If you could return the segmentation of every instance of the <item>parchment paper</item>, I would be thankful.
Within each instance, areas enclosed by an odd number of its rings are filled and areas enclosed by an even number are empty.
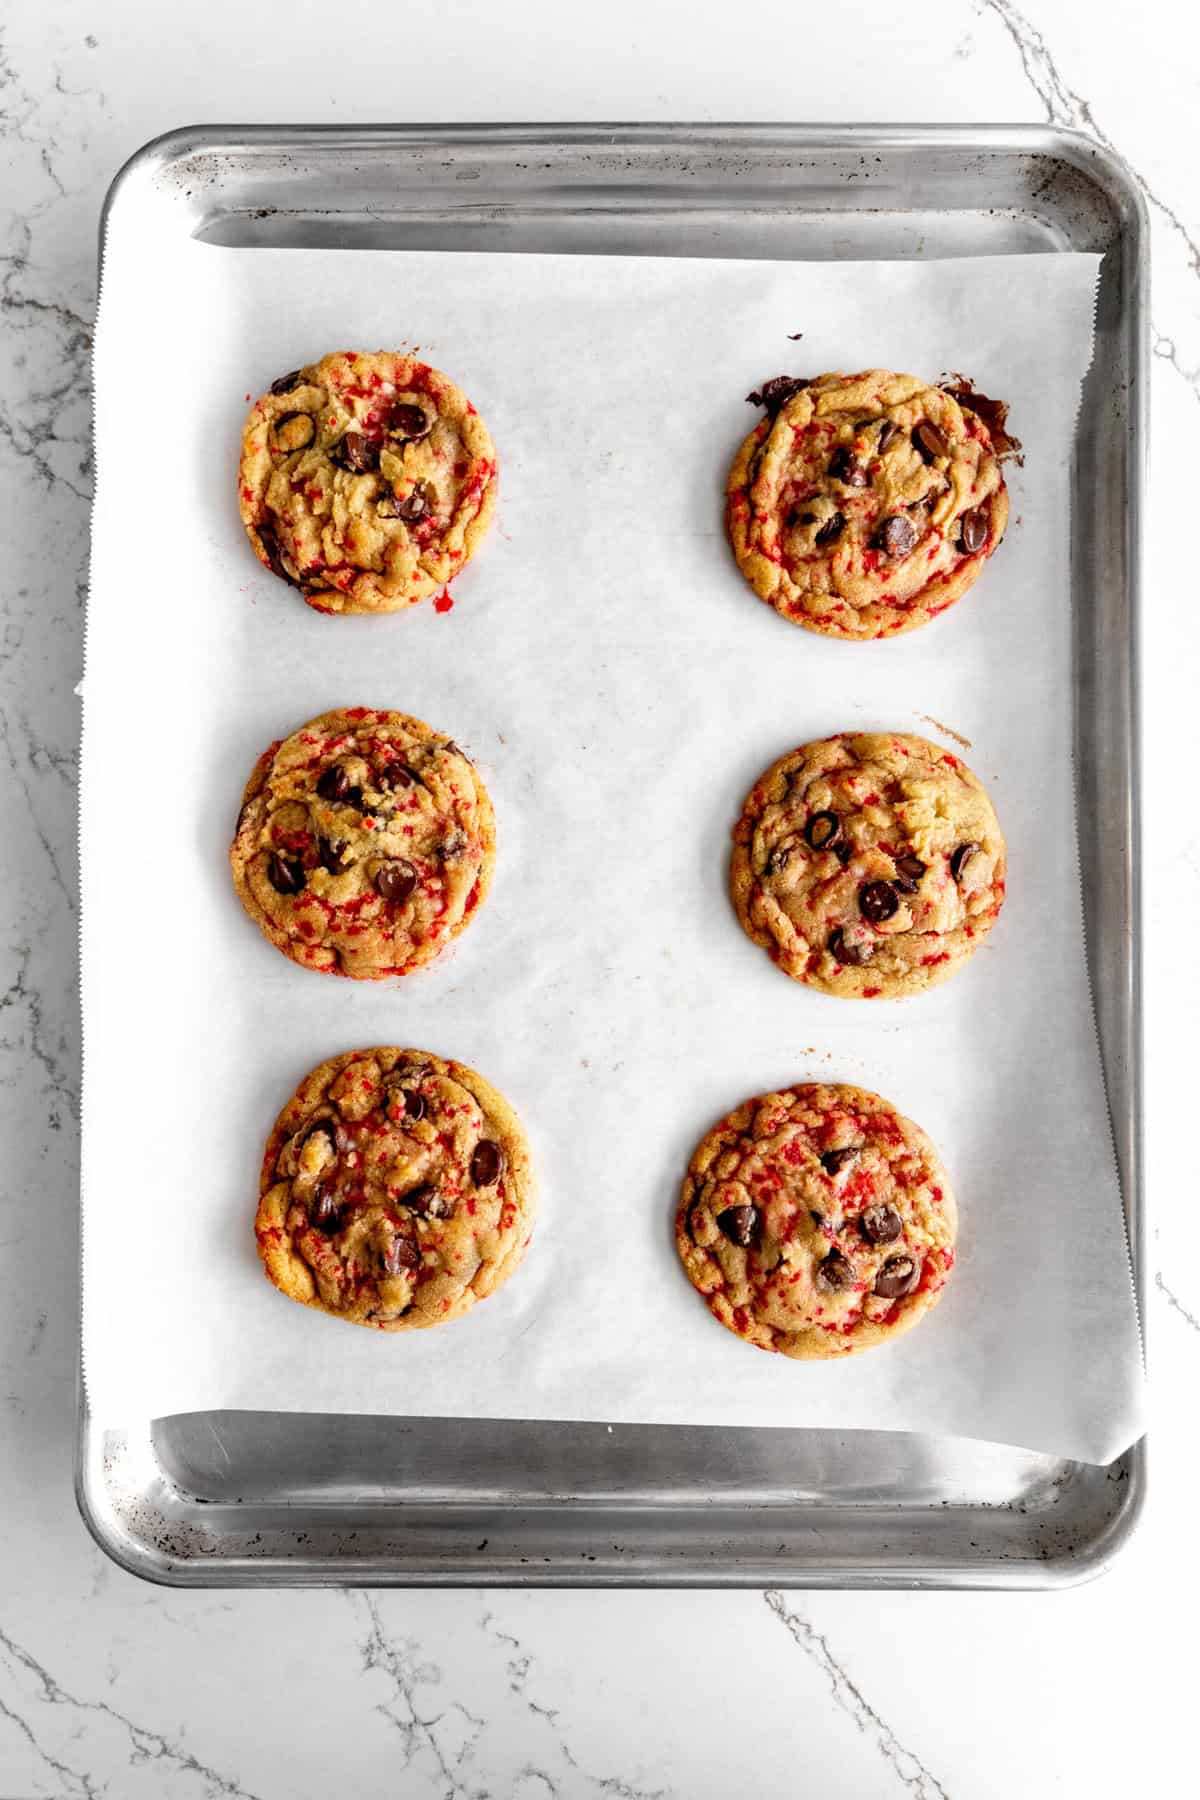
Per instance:
[[[98,479],[86,672],[83,807],[85,1373],[92,1399],[110,1419],[214,1407],[901,1429],[981,1437],[1106,1460],[1142,1429],[1139,1340],[1085,971],[1072,797],[1068,571],[1070,457],[1080,381],[1090,359],[1097,258],[1059,255],[880,265],[161,247],[150,260],[113,229],[96,345]],[[766,376],[878,364],[937,376],[958,369],[1010,400],[1027,467],[1009,472],[1014,512],[1006,543],[967,599],[913,637],[871,646],[828,642],[781,622],[741,581],[722,538],[721,487],[735,446],[757,417],[743,397]],[[392,1337],[345,1326],[284,1301],[262,1278],[251,1232],[262,1140],[301,1075],[326,1055],[379,1042],[418,1046],[468,1061],[499,1086],[526,1120],[542,1179],[542,1216],[525,1268],[466,1321]],[[679,1179],[697,1138],[745,1096],[814,1077],[876,1088],[927,1129],[947,1159],[962,1210],[959,1262],[941,1307],[909,1338],[840,1365],[798,1365],[743,1346],[714,1322],[677,1267],[670,1227]],[[754,777],[785,748],[844,727],[888,727],[943,738],[937,720],[972,741],[965,757],[989,786],[1010,846],[1009,896],[997,929],[971,965],[942,990],[901,1004],[848,1004],[793,985],[741,933],[726,895],[729,831]],[[497,809],[500,853],[493,896],[449,958],[400,984],[359,984],[305,972],[281,958],[240,911],[225,861],[244,780],[261,748],[325,708],[358,703],[410,711],[452,734],[479,760]],[[372,620],[321,618],[254,562],[235,511],[235,458],[246,401],[278,374],[335,348],[406,344],[458,379],[487,419],[501,452],[501,506],[492,536],[454,588],[454,608]]]

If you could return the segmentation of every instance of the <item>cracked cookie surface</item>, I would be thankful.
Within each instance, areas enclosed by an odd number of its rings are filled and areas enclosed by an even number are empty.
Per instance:
[[[494,814],[485,785],[467,756],[455,742],[408,714],[357,707],[323,713],[263,752],[248,782],[230,854],[233,882],[247,912],[276,947],[305,967],[364,980],[403,975],[432,960],[464,929],[487,895],[495,860]]]
[[[528,1246],[537,1205],[528,1145],[519,1120],[504,1098],[472,1068],[419,1050],[382,1047],[347,1053],[324,1062],[306,1076],[274,1125],[265,1149],[255,1227],[258,1251],[269,1279],[289,1298],[347,1321],[391,1332],[435,1326],[461,1316],[497,1289],[518,1267]]]
[[[738,566],[756,594],[792,622],[841,639],[869,639],[911,631],[946,609],[972,586],[1003,536],[1010,510],[999,455],[986,422],[962,397],[891,371],[873,370],[854,375],[826,374],[812,380],[778,376],[753,396],[768,412],[740,446],[727,483],[726,528]]]
[[[307,604],[325,613],[398,611],[438,591],[462,569],[485,534],[496,502],[497,457],[490,433],[468,399],[447,376],[406,354],[382,352],[338,352],[281,377],[252,405],[244,428],[239,476],[239,508],[252,546],[261,563],[300,591]]]
[[[1006,890],[1006,845],[985,787],[961,759],[919,736],[895,733],[845,733],[801,746],[776,761],[753,786],[735,827],[730,875],[732,900],[744,929],[791,978],[832,994],[855,998],[894,998],[924,990],[948,978],[978,949],[996,921]]]
[[[852,1085],[801,1085],[747,1101],[707,1133],[690,1161],[676,1217],[677,1248],[686,1273],[719,1322],[748,1343],[798,1359],[840,1357],[881,1343],[910,1329],[937,1303],[954,1262],[957,1213],[951,1185],[935,1147],[925,1133],[880,1096]]]

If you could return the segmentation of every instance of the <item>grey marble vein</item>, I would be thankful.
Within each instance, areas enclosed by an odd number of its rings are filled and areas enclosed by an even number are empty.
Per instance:
[[[205,1800],[261,1800],[238,1781],[203,1762],[179,1742],[135,1722],[107,1702],[81,1699],[67,1691],[25,1648],[0,1629],[0,1715],[16,1727],[44,1768],[66,1785],[57,1790],[61,1800],[97,1800],[110,1791],[108,1779],[98,1780],[79,1760],[93,1755],[95,1747],[89,1740],[89,1723],[98,1718],[116,1725],[127,1737],[127,1764],[160,1763],[163,1774],[188,1774],[198,1779]],[[66,1710],[65,1742],[55,1750],[45,1741],[52,1729],[34,1729],[33,1709],[44,1708]]]
[[[1200,244],[1177,211],[1150,184],[1096,121],[1090,102],[1070,86],[1060,71],[1041,31],[1009,0],[973,0],[978,12],[995,15],[1016,48],[1027,80],[1040,99],[1048,123],[1082,131],[1123,160],[1150,207],[1164,219],[1183,250],[1191,273],[1200,278]],[[1180,375],[1200,401],[1200,367],[1189,367],[1181,358],[1173,339],[1154,325],[1154,353]]]
[[[1170,1307],[1178,1313],[1192,1330],[1200,1334],[1200,1320],[1187,1309],[1164,1280],[1161,1271],[1156,1271],[1154,1279],[1156,1287],[1162,1292]]]
[[[918,1800],[949,1800],[948,1791],[914,1753],[901,1745],[895,1735],[834,1656],[826,1639],[803,1617],[788,1606],[780,1592],[769,1589],[763,1596],[765,1603],[806,1656],[827,1676],[835,1703],[852,1718],[860,1731],[874,1743],[879,1753],[900,1783]]]

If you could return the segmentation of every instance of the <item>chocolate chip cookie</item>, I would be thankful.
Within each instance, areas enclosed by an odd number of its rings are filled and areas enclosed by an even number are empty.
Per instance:
[[[495,849],[494,814],[483,780],[459,745],[422,722],[401,713],[356,707],[324,713],[264,751],[249,780],[230,853],[234,884],[247,912],[279,950],[305,967],[361,979],[403,975],[430,961],[466,926],[485,898],[491,881]]]
[[[959,758],[919,736],[895,733],[843,733],[796,748],[781,758],[754,784],[733,832],[731,896],[744,929],[790,977],[831,994],[859,998],[894,998],[926,989],[950,976],[978,949],[996,921],[1005,893],[1006,847],[994,809],[982,783]]]
[[[982,412],[972,410],[961,387],[954,393],[890,371],[874,370],[854,375],[828,374],[812,379],[778,376],[748,398],[764,406],[766,415],[744,441],[733,462],[727,485],[726,526],[737,563],[754,591],[786,618],[816,632],[847,639],[870,639],[913,630],[950,606],[974,583],[1004,534],[1009,509],[1000,456]]]
[[[459,573],[485,535],[496,501],[497,457],[490,433],[468,399],[447,376],[403,353],[338,352],[279,378],[252,406],[244,429],[239,477],[239,510],[259,561],[300,591],[307,604],[326,614],[397,611],[435,593]]]
[[[957,1215],[951,1183],[928,1136],[880,1096],[856,1087],[838,1084],[799,1086],[748,1101],[713,1128],[698,1146],[685,1177],[676,1220],[677,1248],[687,1274],[719,1322],[749,1343],[799,1359],[839,1357],[882,1343],[908,1330],[937,1303],[954,1262]]]
[[[461,1316],[497,1289],[517,1269],[529,1244],[535,1211],[535,1191],[528,1146],[521,1124],[505,1100],[474,1069],[426,1052],[385,1046],[332,1057],[308,1074],[275,1123],[264,1154],[255,1231],[260,1256],[271,1281],[288,1297],[347,1321],[391,1331],[434,1326]]]

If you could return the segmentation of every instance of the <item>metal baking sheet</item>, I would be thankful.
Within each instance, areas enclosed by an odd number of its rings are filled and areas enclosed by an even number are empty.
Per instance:
[[[1080,135],[1042,127],[371,127],[367,129],[196,127],[146,145],[115,179],[101,220],[152,245],[178,233],[225,245],[689,255],[818,260],[1103,251],[1094,362],[1085,387],[1076,443],[1071,592],[1075,653],[1073,704],[1088,958],[1139,1301],[1143,1300],[1137,626],[1147,370],[1146,217],[1136,188],[1116,158]],[[1127,1537],[1145,1496],[1144,1441],[1106,1468],[965,1440],[891,1433],[524,1423],[231,1412],[119,1421],[89,1414],[81,1388],[76,1492],[84,1518],[104,1550],[131,1572],[176,1585],[450,1584],[995,1587],[1062,1585],[1098,1571]]]

